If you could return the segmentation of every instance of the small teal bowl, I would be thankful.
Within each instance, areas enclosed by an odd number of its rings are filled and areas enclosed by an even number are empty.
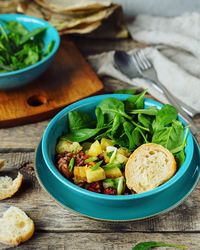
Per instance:
[[[55,166],[55,150],[56,144],[58,140],[61,135],[66,134],[67,130],[67,113],[73,110],[77,110],[90,113],[94,115],[94,111],[96,106],[103,100],[108,97],[112,97],[116,98],[120,100],[124,100],[130,96],[126,94],[105,94],[107,95],[102,95],[90,97],[77,102],[65,108],[54,117],[49,124],[44,133],[42,141],[42,154],[45,162],[48,168],[54,176],[58,181],[65,185],[66,189],[66,192],[71,192],[79,199],[86,200],[90,202],[95,203],[98,207],[98,204],[104,205],[106,201],[106,205],[111,207],[116,206],[124,207],[129,206],[135,206],[140,199],[143,199],[149,202],[149,198],[153,200],[157,200],[157,194],[161,192],[165,192],[168,188],[174,185],[184,185],[183,181],[189,172],[190,164],[192,160],[194,149],[194,145],[192,136],[191,132],[188,133],[187,140],[187,145],[185,149],[186,157],[184,164],[180,168],[174,176],[168,181],[162,185],[150,191],[139,194],[125,195],[120,196],[100,194],[89,191],[79,187],[68,180],[59,172]],[[162,104],[150,99],[145,99],[145,107],[156,106],[161,109]],[[184,123],[180,117],[180,121],[184,124]]]
[[[45,72],[53,58],[53,57],[58,49],[60,44],[60,37],[56,29],[47,22],[43,20],[30,16],[19,14],[1,14],[0,17],[0,21],[16,21],[20,23],[27,28],[27,29],[31,31],[37,28],[40,28],[47,27],[47,29],[44,35],[43,44],[44,42],[44,52],[46,49],[48,44],[53,40],[55,41],[54,47],[53,48],[49,55],[44,58],[40,61],[32,65],[22,69],[14,71],[4,73],[0,73],[0,89],[3,90],[17,88],[26,84],[32,81],[37,78],[44,72]]]

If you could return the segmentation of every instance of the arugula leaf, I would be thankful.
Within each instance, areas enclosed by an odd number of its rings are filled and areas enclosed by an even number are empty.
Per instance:
[[[68,113],[68,123],[69,131],[78,130],[84,128],[92,128],[95,123],[95,121],[93,121],[90,115],[84,112],[74,110]]]
[[[179,121],[175,120],[173,120],[171,126],[157,128],[154,133],[152,138],[152,142],[155,143],[160,144],[169,150],[172,151],[176,148],[182,145],[183,136],[184,134],[184,130],[183,126]]]
[[[23,36],[19,44],[20,45],[22,45],[28,41],[31,40],[33,41],[36,37],[45,31],[46,31],[47,27],[42,27],[44,28],[38,28],[30,32],[29,32]]]
[[[176,108],[169,104],[165,104],[157,113],[156,117],[153,123],[153,129],[156,130],[164,126],[168,125],[173,122],[172,121],[177,119],[177,113]]]
[[[159,242],[155,242],[151,241],[153,242],[143,242],[139,243],[131,249],[134,250],[148,250],[159,247],[172,247],[180,249],[186,249],[187,247],[187,246],[172,244],[165,243]]]
[[[47,28],[39,28],[32,31],[29,31],[26,27],[19,23],[15,21],[7,21],[0,20],[0,72],[8,72],[21,69],[36,63],[46,56],[52,49],[55,43],[53,40],[47,46],[46,52],[44,51],[43,36]]]
[[[46,51],[44,55],[44,57],[49,55],[53,49],[54,45],[55,45],[55,41],[53,39],[48,45],[46,49]]]

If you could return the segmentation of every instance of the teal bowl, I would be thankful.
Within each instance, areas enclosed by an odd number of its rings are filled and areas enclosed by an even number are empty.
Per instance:
[[[60,44],[60,37],[56,29],[46,21],[30,16],[19,14],[1,14],[0,17],[0,22],[3,21],[16,21],[20,23],[24,26],[29,30],[31,31],[37,28],[40,28],[47,27],[47,29],[44,35],[43,44],[44,42],[44,52],[49,44],[52,40],[56,41],[53,48],[49,55],[44,58],[40,61],[32,65],[22,69],[14,71],[4,73],[0,73],[0,89],[3,90],[11,89],[20,87],[32,81],[37,78],[44,72],[45,72],[51,62],[53,58],[53,57],[58,49]]]
[[[73,110],[77,110],[94,114],[95,107],[103,100],[108,97],[112,97],[116,98],[120,100],[124,100],[130,96],[126,94],[106,94],[102,95],[90,97],[77,102],[65,108],[54,117],[50,122],[44,133],[42,140],[42,155],[46,165],[58,182],[62,184],[66,188],[66,192],[70,192],[74,195],[74,199],[78,199],[84,201],[91,202],[98,206],[99,205],[104,205],[112,207],[118,207],[137,206],[137,203],[142,199],[147,201],[152,200],[152,201],[157,199],[159,193],[164,192],[171,187],[177,185],[177,187],[184,186],[185,178],[189,175],[190,169],[190,165],[193,157],[194,149],[194,145],[193,138],[191,132],[188,133],[187,140],[187,145],[185,149],[186,157],[184,164],[180,168],[174,176],[168,181],[162,185],[150,191],[139,194],[125,195],[118,196],[114,195],[108,195],[95,193],[84,189],[79,187],[68,180],[59,172],[55,166],[55,150],[56,144],[58,140],[61,135],[66,134],[67,130],[67,113]],[[160,109],[163,105],[151,99],[145,99],[145,107],[156,106]],[[184,123],[180,117],[180,121],[184,124]]]

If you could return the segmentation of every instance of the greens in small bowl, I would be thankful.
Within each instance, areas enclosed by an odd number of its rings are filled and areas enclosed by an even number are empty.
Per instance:
[[[45,132],[42,142],[43,157],[48,167],[55,177],[63,183],[70,189],[83,193],[87,196],[98,197],[104,199],[107,197],[113,197],[110,199],[135,199],[153,195],[164,190],[172,185],[175,185],[187,171],[193,155],[193,140],[190,132],[181,119],[178,118],[175,108],[170,105],[162,105],[152,100],[144,99],[145,91],[138,95],[127,95],[123,94],[105,95],[88,98],[71,105],[59,113],[50,123]],[[132,152],[134,151],[141,145],[152,142],[163,146],[169,150],[174,156],[177,163],[178,169],[174,176],[165,183],[147,192],[139,194],[133,194],[126,186],[126,180],[124,176],[124,170],[127,160]]]
[[[60,40],[58,32],[48,23],[40,19],[28,16],[17,14],[1,14],[0,17],[0,89],[7,89],[20,86],[26,83],[31,81],[36,78],[44,72],[47,68],[53,56],[57,50],[59,46]]]

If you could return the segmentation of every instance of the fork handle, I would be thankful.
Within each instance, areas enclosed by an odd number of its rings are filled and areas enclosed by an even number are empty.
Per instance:
[[[172,95],[164,85],[163,85],[158,81],[156,84],[160,87],[161,91],[162,89],[164,94],[165,95],[171,104],[178,110],[179,114],[184,121],[189,124],[191,132],[195,135],[198,133],[199,133],[200,129],[197,127],[193,121],[188,115],[182,108],[180,104],[178,102]]]

